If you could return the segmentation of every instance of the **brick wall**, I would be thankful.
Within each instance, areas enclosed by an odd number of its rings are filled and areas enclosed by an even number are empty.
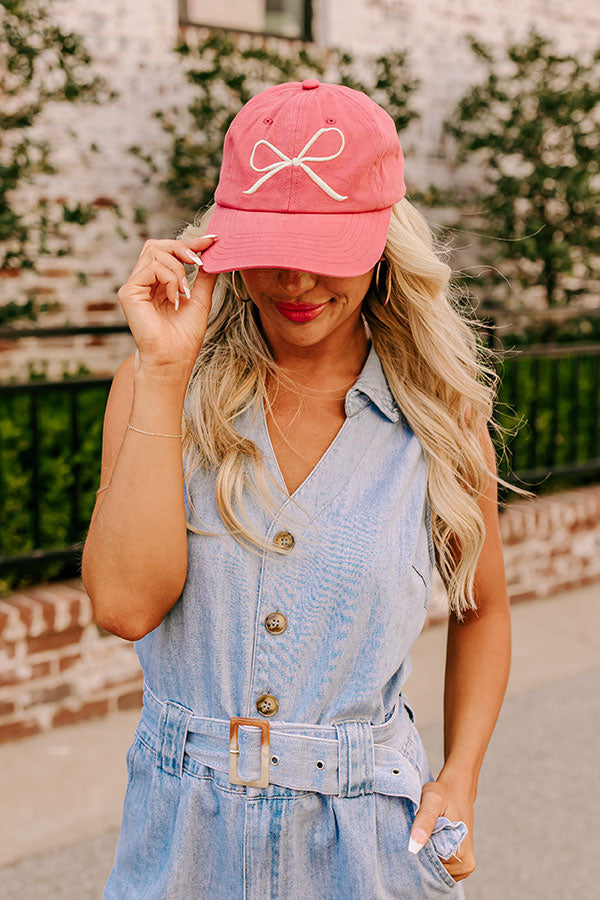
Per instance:
[[[508,592],[511,603],[541,598],[598,580],[600,593],[600,485],[591,485],[527,500],[511,498],[500,514],[500,527]],[[428,618],[429,625],[445,619],[445,590],[437,572]]]
[[[0,742],[27,736],[89,718],[141,705],[142,678],[138,660],[132,644],[104,631],[93,622],[91,603],[79,579],[67,582],[45,584],[14,593],[0,602]]]
[[[48,108],[37,132],[51,141],[59,175],[39,179],[25,190],[41,193],[52,203],[94,203],[99,218],[82,229],[66,226],[74,245],[73,254],[57,259],[42,257],[39,274],[24,271],[15,277],[0,277],[0,303],[23,302],[30,290],[39,300],[56,303],[56,311],[43,314],[42,324],[104,324],[125,321],[115,292],[127,277],[147,235],[169,237],[184,223],[180,213],[154,183],[142,184],[145,169],[127,150],[134,143],[151,150],[160,169],[164,162],[165,139],[152,111],[186,97],[190,89],[183,81],[172,49],[178,34],[177,0],[106,0],[100,6],[80,0],[56,0],[51,8],[59,23],[84,35],[98,71],[121,93],[118,99],[101,107],[63,104]],[[315,43],[347,46],[356,53],[383,52],[390,48],[408,48],[411,69],[423,81],[414,102],[422,114],[403,135],[409,192],[432,181],[445,185],[455,183],[458,175],[449,168],[442,140],[441,123],[463,92],[480,74],[462,36],[470,30],[486,43],[500,48],[510,40],[524,36],[531,23],[556,40],[560,50],[586,53],[598,44],[600,5],[581,0],[515,0],[465,0],[459,4],[436,0],[313,0]],[[0,368],[2,379],[27,377],[27,362],[48,360],[48,377],[61,377],[63,362],[73,371],[80,362],[99,374],[112,374],[122,359],[135,348],[128,334],[91,339],[83,337],[52,341],[29,338],[18,342],[0,341]],[[135,225],[132,213],[137,206],[148,209],[147,225]],[[199,9],[205,1],[208,19],[212,5],[206,0],[195,0]],[[117,204],[123,216],[115,218]]]
[[[95,71],[121,94],[116,100],[100,106],[63,103],[49,105],[35,133],[50,141],[58,175],[40,177],[23,191],[23,202],[32,190],[47,197],[49,204],[92,203],[98,217],[83,228],[66,224],[62,230],[73,246],[73,253],[59,258],[41,256],[38,273],[23,271],[16,277],[3,277],[0,270],[0,303],[23,302],[31,291],[40,303],[53,302],[55,310],[41,314],[41,325],[94,325],[127,323],[115,293],[128,276],[147,236],[171,237],[184,223],[177,209],[152,179],[147,185],[142,182],[147,169],[127,150],[134,143],[156,152],[155,162],[162,167],[162,129],[152,114],[159,107],[173,105],[184,87],[175,55],[170,51],[178,36],[177,0],[106,0],[100,6],[80,0],[55,0],[50,13],[65,29],[80,32],[93,59]],[[0,370],[3,381],[13,376],[27,381],[27,363],[46,361],[48,378],[61,378],[63,363],[73,372],[82,363],[97,375],[110,376],[135,346],[130,334],[105,336],[0,341]],[[136,207],[148,210],[148,224],[135,224],[133,214]],[[49,239],[49,248],[54,252],[62,245],[59,240]]]
[[[47,584],[13,594],[0,602],[0,742],[12,740],[115,711],[140,707],[143,679],[133,644],[105,632],[92,621],[91,603],[78,579],[65,583]],[[600,580],[600,486],[591,486],[528,501],[511,501],[501,515],[500,522],[509,595],[512,603],[547,596],[558,591]],[[437,573],[427,624],[444,621],[444,591]]]

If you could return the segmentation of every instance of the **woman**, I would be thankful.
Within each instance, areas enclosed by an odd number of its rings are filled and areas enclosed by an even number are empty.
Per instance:
[[[144,672],[144,707],[127,759],[128,778],[120,837],[103,898],[390,898],[465,897],[461,881],[474,870],[473,811],[479,771],[504,695],[510,663],[510,618],[498,525],[496,459],[487,426],[492,423],[494,370],[482,364],[474,328],[451,297],[450,270],[435,250],[430,227],[405,197],[403,154],[392,118],[361,92],[311,79],[267,88],[245,104],[227,131],[216,203],[177,240],[147,241],[119,297],[138,348],[115,375],[106,410],[100,491],[84,550],[82,574],[100,626],[134,643]],[[409,650],[425,623],[436,563],[447,588],[450,614],[445,692],[445,764],[434,781],[403,685],[410,672]],[[189,262],[198,267],[191,291],[184,274]]]

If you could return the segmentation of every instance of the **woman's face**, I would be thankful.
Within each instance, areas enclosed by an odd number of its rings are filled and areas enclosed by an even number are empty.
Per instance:
[[[296,270],[267,268],[241,269],[241,274],[249,295],[259,311],[262,327],[272,347],[282,342],[300,347],[309,347],[322,341],[340,329],[339,338],[350,337],[355,329],[362,328],[361,319],[362,303],[370,285],[374,268],[359,276],[347,277],[330,277]]]

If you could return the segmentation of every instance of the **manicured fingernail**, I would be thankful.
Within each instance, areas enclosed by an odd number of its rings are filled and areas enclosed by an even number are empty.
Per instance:
[[[136,370],[139,369],[140,364],[140,360],[139,349],[136,349],[134,361],[134,366]]]
[[[206,234],[202,236],[205,238],[211,238],[215,240],[218,239],[218,235],[214,234]]]
[[[415,829],[415,831],[410,835],[409,846],[408,848],[410,853],[416,854],[421,850],[425,843],[427,839],[427,835],[420,829]]]
[[[190,292],[189,284],[186,277],[184,276],[182,280],[182,284],[184,291],[185,295],[189,300],[191,296],[191,290]]]
[[[202,266],[203,263],[200,257],[195,253],[189,249],[186,249],[184,252],[187,257],[193,262],[197,265]]]
[[[177,296],[176,295],[174,307],[175,305],[175,310],[177,311],[179,307],[179,296]]]

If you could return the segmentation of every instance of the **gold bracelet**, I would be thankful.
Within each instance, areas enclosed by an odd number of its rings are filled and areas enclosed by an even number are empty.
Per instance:
[[[156,433],[143,430],[130,425],[131,424],[127,423],[127,428],[141,433],[146,434],[157,436],[173,437],[178,438],[182,438],[183,434],[170,434]]]

